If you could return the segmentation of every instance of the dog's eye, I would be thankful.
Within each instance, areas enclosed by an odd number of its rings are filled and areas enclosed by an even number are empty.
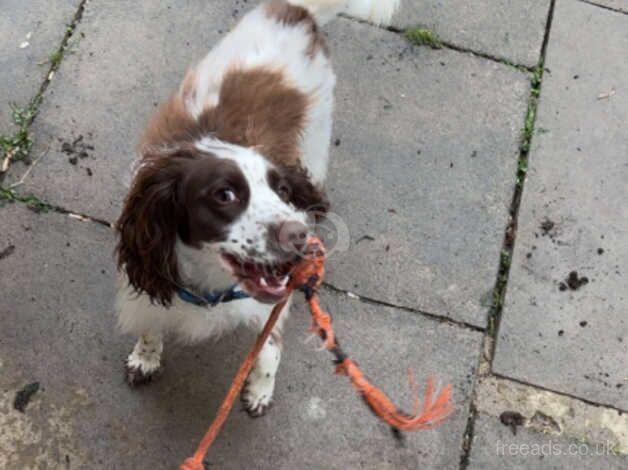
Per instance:
[[[277,187],[276,191],[279,196],[284,202],[288,202],[292,196],[292,192],[290,187],[287,183],[283,182],[281,182]]]
[[[238,202],[238,198],[234,191],[230,188],[226,187],[218,190],[214,192],[214,196],[215,200],[221,204],[226,205]]]

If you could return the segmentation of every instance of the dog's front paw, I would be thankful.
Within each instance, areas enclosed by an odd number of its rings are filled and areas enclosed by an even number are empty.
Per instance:
[[[137,355],[135,351],[129,355],[129,356],[125,362],[125,381],[132,387],[147,384],[159,376],[162,370],[161,361],[158,355],[152,354]]]
[[[249,376],[241,395],[241,401],[243,402],[244,408],[250,416],[255,418],[263,416],[272,405],[272,397],[274,389],[274,377],[268,377],[267,376],[254,378]]]
[[[160,375],[162,368],[160,367],[149,372],[144,371],[141,367],[131,365],[128,360],[125,363],[125,380],[129,386],[134,387],[146,384],[150,382]]]
[[[134,387],[146,384],[152,381],[156,374],[154,373],[146,373],[140,369],[142,368],[132,366],[127,362],[125,365],[125,380],[129,386]]]

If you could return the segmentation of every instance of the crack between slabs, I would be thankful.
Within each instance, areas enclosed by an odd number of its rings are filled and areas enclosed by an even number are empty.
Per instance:
[[[370,304],[394,308],[410,313],[419,315],[438,322],[456,326],[465,329],[484,333],[485,329],[481,327],[462,321],[452,319],[441,315],[423,311],[421,310],[368,297],[356,294],[350,291],[335,286],[327,282],[323,282],[323,287],[328,289],[334,292],[346,295],[350,298]]]
[[[42,200],[35,196],[31,195],[20,195],[13,189],[0,186],[0,211],[3,204],[12,203],[21,203],[34,212],[39,213],[43,213],[52,212],[69,216],[74,219],[86,222],[92,222],[112,228],[115,225],[105,220],[74,212],[47,202]]]
[[[554,15],[556,0],[551,0],[548,11],[544,37],[538,64],[532,71],[531,90],[522,133],[515,185],[510,207],[510,219],[506,227],[500,255],[499,264],[493,295],[493,304],[489,310],[487,328],[478,367],[479,375],[491,373],[496,340],[499,328],[505,296],[510,274],[510,263],[516,240],[517,224],[521,200],[523,193],[531,144],[535,129],[537,108],[542,86],[545,59]],[[467,470],[473,441],[475,421],[478,413],[475,403],[477,390],[476,391],[477,374],[471,394],[472,400],[467,425],[463,436],[462,449],[459,470]]]
[[[588,399],[565,392],[560,391],[525,381],[525,380],[515,378],[504,375],[500,373],[492,372],[491,375],[498,379],[508,381],[542,391],[547,392],[568,398],[577,401],[581,402],[587,405],[616,411],[621,414],[628,414],[628,409],[623,409],[611,404],[594,402]]]
[[[488,53],[482,52],[446,41],[438,39],[437,35],[433,31],[428,30],[434,34],[437,40],[436,45],[423,44],[419,44],[407,41],[416,46],[421,47],[442,48],[455,51],[461,53],[473,55],[482,58],[526,72],[533,72],[536,67],[514,63],[506,58],[493,55]],[[348,20],[373,27],[399,35],[403,36],[407,32],[414,28],[401,28],[393,26],[385,26],[387,27],[378,26],[363,20],[345,15],[339,15]]]
[[[621,10],[621,9],[597,3],[593,1],[587,0],[578,0],[582,3],[583,3],[606,10],[625,15],[628,15],[628,11]]]

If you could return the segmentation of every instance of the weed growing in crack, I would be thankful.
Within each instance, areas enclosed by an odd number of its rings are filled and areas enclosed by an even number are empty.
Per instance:
[[[54,52],[49,55],[49,62],[54,69],[58,68],[58,67],[61,62],[63,58],[64,53],[62,49]]]
[[[37,113],[37,110],[41,100],[37,99],[30,102],[28,106],[24,107],[19,107],[15,105],[11,105],[12,111],[12,117],[15,124],[20,127],[28,126],[32,122],[34,118]]]
[[[544,40],[538,65],[532,72],[531,83],[531,91],[528,103],[528,108],[521,137],[519,157],[517,168],[516,183],[512,197],[510,208],[510,219],[505,230],[497,275],[493,290],[493,301],[488,313],[485,344],[488,348],[485,353],[486,369],[488,373],[492,372],[492,363],[494,355],[494,350],[503,311],[503,304],[508,283],[513,252],[516,240],[518,217],[525,179],[528,169],[528,160],[532,137],[535,132],[535,123],[537,106],[540,95],[544,69],[543,67],[554,13],[555,0],[551,0],[545,30]],[[472,392],[473,396],[470,406],[470,410],[463,442],[463,450],[460,457],[460,470],[467,470],[470,462],[470,457],[475,431],[475,424],[477,413],[475,405],[475,386]]]
[[[73,52],[71,48],[75,46],[70,44],[70,39],[74,33],[75,29],[75,25],[69,25],[66,29],[66,36],[62,44],[59,49],[51,53],[48,58],[48,63],[50,63],[50,71],[45,81],[36,97],[26,107],[19,107],[15,104],[11,104],[13,121],[20,129],[11,135],[0,135],[0,179],[7,170],[11,162],[19,160],[29,163],[28,158],[33,144],[33,140],[30,135],[28,129],[37,114],[38,110],[43,98],[43,93],[55,70],[57,70],[65,54]],[[47,62],[45,62],[39,65],[43,65]]]
[[[33,142],[29,135],[28,131],[24,129],[21,129],[13,135],[0,135],[0,148],[2,152],[2,157],[3,159],[7,158],[11,160],[26,160]]]
[[[541,61],[532,74],[531,81],[531,93],[524,125],[521,136],[520,152],[517,166],[516,187],[511,206],[511,215],[512,219],[507,228],[504,243],[504,247],[501,252],[497,278],[493,291],[492,300],[489,310],[487,333],[491,336],[495,336],[503,305],[510,266],[516,228],[516,209],[519,205],[522,193],[523,183],[528,172],[529,154],[533,136],[548,131],[541,128],[535,129],[537,107],[543,74],[543,62]]]
[[[71,54],[75,53],[79,42],[84,36],[83,32],[76,40],[72,41],[73,36],[75,29],[71,26],[67,26],[66,33],[68,36],[67,44],[62,45],[59,49],[51,53],[48,57],[48,62],[51,66],[51,70],[57,70],[61,62],[66,54]],[[39,65],[43,65],[47,62],[44,62]]]
[[[500,256],[500,262],[496,285],[492,293],[492,304],[490,307],[489,312],[487,332],[488,335],[494,338],[497,332],[497,323],[498,317],[502,309],[505,295],[506,286],[508,278],[508,274],[511,263],[511,252],[507,250],[502,250]]]
[[[38,213],[47,212],[54,208],[49,204],[32,195],[23,196],[18,194],[12,189],[4,188],[0,186],[0,207],[8,203],[21,202],[25,204],[31,210]]]
[[[25,107],[19,107],[15,104],[11,104],[13,123],[20,128],[14,134],[8,135],[0,135],[0,148],[2,160],[6,160],[10,161],[21,160],[27,161],[28,156],[33,143],[33,140],[28,132],[28,128],[37,114],[38,108],[42,98],[38,96]]]
[[[538,98],[540,94],[540,87],[542,79],[543,73],[543,64],[542,62],[534,69],[531,82],[532,87],[531,94],[533,98]]]
[[[438,49],[442,48],[442,43],[438,35],[433,31],[426,28],[422,28],[418,27],[413,29],[406,30],[404,33],[404,37],[409,41],[414,44],[419,45],[423,45],[428,46],[434,49]]]
[[[536,114],[542,79],[544,70],[542,60],[532,73],[531,84],[531,93],[521,139],[516,186],[520,190],[528,170],[528,155],[530,150],[532,139],[535,133],[541,134],[549,131],[541,128],[535,130]]]

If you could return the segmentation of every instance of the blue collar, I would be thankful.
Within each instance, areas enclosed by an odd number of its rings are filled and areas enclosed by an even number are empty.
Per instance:
[[[237,290],[239,284],[235,283],[224,291],[215,292],[207,292],[201,295],[195,294],[181,287],[177,288],[177,294],[181,300],[200,306],[215,306],[220,303],[229,302],[235,300],[243,299],[251,297],[247,293],[241,290]]]

